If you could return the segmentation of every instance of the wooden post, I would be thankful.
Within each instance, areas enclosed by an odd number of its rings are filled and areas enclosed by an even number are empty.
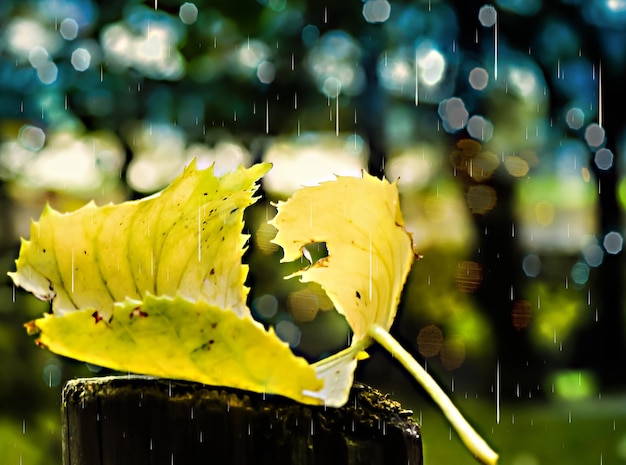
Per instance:
[[[213,387],[190,382],[135,376],[71,380],[64,388],[62,407],[63,465],[354,465],[422,465],[422,447],[420,431],[410,412],[377,391],[361,384],[354,384],[348,404],[340,409],[307,406],[278,396],[269,396],[232,389]]]

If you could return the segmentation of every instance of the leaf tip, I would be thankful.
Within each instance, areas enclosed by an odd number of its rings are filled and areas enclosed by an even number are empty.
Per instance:
[[[24,324],[24,326],[26,330],[28,335],[34,335],[39,333],[40,329],[37,325],[37,320],[33,320]]]

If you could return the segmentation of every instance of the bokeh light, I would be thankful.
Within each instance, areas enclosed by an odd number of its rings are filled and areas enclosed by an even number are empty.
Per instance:
[[[583,256],[588,265],[592,267],[597,267],[601,265],[603,261],[604,256],[604,252],[600,246],[594,241],[586,246],[582,249]]]
[[[477,182],[483,182],[491,177],[500,164],[500,158],[494,153],[486,150],[482,150],[482,145],[477,141],[470,139],[463,139],[457,143],[455,150],[452,151],[450,158],[453,165],[457,171],[465,173]]]
[[[45,25],[36,19],[17,16],[8,23],[2,35],[3,41],[7,49],[18,58],[23,60],[27,57],[33,48],[38,47],[45,48],[49,54],[55,54],[61,46],[61,40],[57,33],[45,27]]]
[[[386,0],[366,0],[363,6],[362,14],[366,21],[370,23],[381,23],[386,21],[389,19],[391,12],[391,4]]]
[[[605,138],[605,132],[603,128],[595,123],[589,124],[585,130],[584,138],[588,145],[593,148],[601,146],[604,142]]]
[[[469,114],[462,99],[454,96],[453,98],[442,100],[438,107],[438,113],[442,121],[442,125],[447,132],[453,133],[457,132],[465,127],[469,118]]]
[[[446,338],[440,352],[440,358],[444,368],[450,371],[456,370],[464,363],[466,355],[466,351],[465,342],[460,337],[452,336]]]
[[[278,301],[274,295],[270,294],[264,294],[255,298],[252,304],[252,310],[255,316],[256,317],[262,320],[268,320],[272,318],[277,314],[278,310]]]
[[[446,61],[443,54],[439,51],[434,43],[430,41],[424,41],[416,48],[415,58],[419,68],[420,82],[424,85],[433,86],[440,82],[446,69]]]
[[[479,263],[472,261],[464,261],[459,263],[456,269],[455,276],[456,288],[463,292],[472,293],[478,289],[482,281],[483,274],[482,272],[482,268]]]
[[[599,169],[604,170],[609,170],[613,165],[614,156],[611,150],[606,148],[602,148],[595,152],[594,162]]]
[[[566,116],[566,122],[569,127],[576,130],[581,128],[584,124],[585,117],[584,113],[581,109],[576,107],[577,108],[572,108],[567,111]]]
[[[475,186],[470,186],[467,192],[466,197],[468,205],[472,213],[480,214],[484,214],[490,211],[495,207],[497,200],[497,193],[493,187],[486,185],[473,185]]]
[[[507,171],[511,176],[516,177],[522,177],[527,175],[530,169],[528,162],[519,156],[515,155],[507,155],[504,159],[504,165]]]
[[[555,215],[555,209],[553,203],[549,201],[545,200],[538,202],[535,206],[535,215],[537,223],[543,226],[547,226],[553,223]]]
[[[443,345],[444,338],[442,330],[437,325],[428,325],[420,330],[417,337],[418,350],[421,355],[425,357],[433,357],[438,355]]]
[[[530,323],[532,316],[532,308],[530,303],[526,300],[518,300],[514,302],[513,307],[511,314],[511,320],[514,327],[518,331],[523,329],[527,327]]]
[[[170,17],[157,11],[148,10],[141,6],[137,6],[129,12],[129,22],[123,21],[109,24],[103,29],[101,37],[101,45],[105,56],[111,66],[123,69],[133,67],[152,79],[178,80],[185,74],[185,61],[177,46],[181,39],[181,34]]]
[[[475,67],[469,72],[468,80],[473,89],[478,90],[483,90],[487,87],[489,80],[489,76],[487,72],[484,68],[479,67]]]
[[[33,151],[38,151],[44,146],[46,139],[46,135],[42,128],[28,124],[24,124],[26,125],[21,126],[18,133],[18,141],[23,147]]]
[[[318,184],[322,182],[335,179],[335,175],[353,176],[360,177],[361,170],[365,168],[366,148],[362,147],[360,152],[354,153],[354,144],[347,143],[347,139],[328,134],[311,134],[302,134],[299,138],[276,139],[265,153],[264,161],[271,162],[275,166],[263,179],[264,187],[270,192],[282,195],[289,194],[303,186],[309,186]]]
[[[539,256],[535,254],[528,254],[523,258],[522,263],[522,268],[526,276],[533,278],[537,277],[541,271],[541,260]]]
[[[58,359],[53,357],[48,359],[44,365],[43,374],[43,380],[46,385],[50,388],[58,386],[62,380],[62,367],[61,363]]]
[[[314,292],[309,289],[302,289],[304,290],[295,291],[289,294],[287,301],[288,308],[295,322],[309,322],[314,320],[317,314],[319,307],[317,296]]]
[[[478,18],[480,22],[483,27],[490,27],[494,26],[497,20],[497,11],[493,5],[487,5],[482,6],[479,11]]]
[[[589,279],[590,271],[589,266],[585,263],[581,262],[577,262],[572,268],[570,274],[573,282],[579,285],[585,285]]]
[[[278,246],[271,241],[275,236],[277,231],[275,227],[264,221],[257,229],[254,235],[255,240],[257,248],[264,254],[270,254],[278,250]]]
[[[606,234],[603,241],[603,245],[605,250],[610,254],[614,255],[620,253],[622,249],[623,245],[623,237],[619,232],[613,231]]]
[[[86,71],[89,67],[91,63],[91,55],[87,49],[83,48],[77,48],[72,52],[71,59],[71,64],[77,71],[82,72]]]
[[[297,347],[300,343],[302,334],[300,328],[292,321],[287,319],[283,319],[276,324],[275,329],[277,335],[280,339],[289,344],[289,346],[293,348]]]
[[[72,18],[66,18],[61,21],[59,27],[59,31],[64,39],[70,41],[76,39],[78,35],[79,30],[79,26],[76,20]]]
[[[198,15],[198,8],[194,3],[186,2],[180,6],[179,11],[179,16],[181,20],[184,24],[189,25],[193,24],[197,21]]]
[[[479,115],[475,115],[470,117],[467,125],[467,130],[469,135],[474,138],[481,141],[485,142],[491,140],[493,136],[494,130],[493,124],[487,119]]]
[[[269,84],[273,82],[275,77],[276,72],[274,64],[269,61],[264,60],[258,65],[257,70],[257,76],[260,82],[264,84]]]
[[[323,92],[324,84],[329,77],[337,79],[341,84],[341,91],[349,96],[357,95],[363,90],[365,83],[365,76],[362,68],[357,66],[361,55],[361,50],[357,41],[345,31],[340,30],[328,31],[312,46],[306,59],[307,68],[318,84],[318,89]]]

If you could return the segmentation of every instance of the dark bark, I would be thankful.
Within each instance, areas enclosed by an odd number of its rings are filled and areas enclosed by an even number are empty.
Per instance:
[[[142,377],[115,377],[73,380],[67,384],[63,393],[62,431],[64,465],[183,465],[200,464],[311,465],[315,464],[422,465],[422,448],[420,430],[407,411],[402,410],[400,405],[373,389],[357,384],[353,387],[348,405],[338,409],[308,406],[283,398],[223,388],[216,388],[195,383]]]

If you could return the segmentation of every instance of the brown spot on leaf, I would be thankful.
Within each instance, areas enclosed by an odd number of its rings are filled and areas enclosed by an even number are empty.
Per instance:
[[[217,327],[218,323],[216,322],[215,322],[211,324],[211,328],[214,329]]]
[[[360,300],[362,298],[360,293],[357,289],[356,293],[356,297]]]
[[[209,273],[209,275],[213,275],[215,274],[215,270],[216,269],[212,268]]]
[[[37,339],[35,342],[37,346],[44,349],[48,349],[48,346],[41,341],[41,339]]]
[[[137,317],[148,317],[148,313],[142,311],[140,306],[136,306],[130,313],[130,318]]]
[[[99,322],[103,319],[100,315],[98,311],[97,310],[93,312],[91,316],[95,319],[95,323],[97,324]]]

